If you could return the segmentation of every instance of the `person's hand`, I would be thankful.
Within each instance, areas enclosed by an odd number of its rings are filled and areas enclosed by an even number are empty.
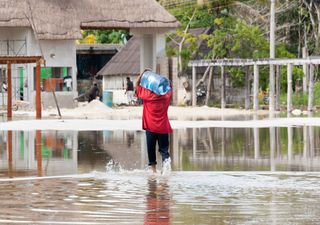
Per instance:
[[[139,75],[136,82],[136,86],[139,86],[140,85],[140,81],[142,76],[144,73],[144,72],[149,71],[153,71],[149,68],[145,68],[143,72]]]

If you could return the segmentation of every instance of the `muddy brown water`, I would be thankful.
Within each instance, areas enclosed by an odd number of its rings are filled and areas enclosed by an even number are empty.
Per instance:
[[[196,128],[175,130],[170,137],[170,148],[173,172],[170,177],[150,176],[146,170],[147,160],[145,136],[144,132],[136,131],[0,131],[0,223],[11,224],[168,224],[319,224],[320,164],[320,127],[299,127],[275,128]],[[161,170],[161,161],[157,167]]]

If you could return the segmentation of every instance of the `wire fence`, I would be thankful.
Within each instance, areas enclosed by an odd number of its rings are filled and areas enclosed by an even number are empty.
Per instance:
[[[28,93],[26,90],[26,85],[27,79],[25,76],[21,76],[21,70],[25,71],[25,67],[21,66],[17,67],[13,67],[12,70],[12,81],[11,79],[12,85],[12,97],[13,103],[14,103],[19,100],[28,99]],[[7,105],[7,91],[4,84],[8,84],[7,77],[7,70],[5,65],[1,65],[3,66],[0,66],[0,82],[1,86],[0,91],[0,108],[5,109]]]
[[[27,91],[25,91],[25,88],[27,77],[26,77],[20,73],[25,74],[26,70],[26,64],[12,66],[12,98],[13,102],[20,100],[27,99]],[[20,56],[27,55],[27,43],[26,37],[21,39],[0,39],[0,55],[5,56]],[[5,109],[7,105],[7,92],[4,87],[8,84],[7,75],[7,65],[0,65],[0,108]]]

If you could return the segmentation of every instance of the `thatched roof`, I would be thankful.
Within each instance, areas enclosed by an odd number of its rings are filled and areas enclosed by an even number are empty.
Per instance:
[[[138,38],[134,37],[132,37],[128,42],[122,49],[122,50],[115,55],[97,74],[98,75],[136,75],[140,73],[140,42]]]
[[[0,0],[0,27],[32,27],[37,35],[38,39],[76,39],[81,38],[81,34],[80,29],[96,29],[119,28],[129,29],[130,28],[148,28],[152,27],[159,28],[173,28],[179,25],[176,19],[171,15],[154,0]]]
[[[136,75],[140,74],[140,44],[139,39],[133,36],[123,48],[123,49],[116,54],[97,74],[98,75]],[[208,34],[211,28],[196,28],[194,29],[190,29],[189,32],[197,36],[201,34]],[[208,53],[208,47],[202,47],[203,41],[199,41],[198,45],[199,51],[200,51],[206,54]],[[181,37],[175,36],[174,38],[178,43],[181,39]],[[168,43],[171,45],[176,45],[173,43]],[[195,55],[194,58],[198,58]]]

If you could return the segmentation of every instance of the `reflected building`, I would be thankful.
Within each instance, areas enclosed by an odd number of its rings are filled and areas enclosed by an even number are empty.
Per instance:
[[[127,170],[140,169],[144,169],[147,164],[147,153],[146,146],[145,133],[140,131],[123,131],[117,130],[115,131],[103,131],[103,140],[100,144],[99,147],[108,153],[109,157],[114,161],[120,165],[122,169]]]
[[[320,140],[319,135],[320,131],[319,127],[276,127],[272,128],[195,128],[175,130],[173,136],[175,145],[171,147],[179,148],[173,150],[173,158],[180,159],[173,161],[175,170],[230,171],[319,171],[320,154],[319,150]]]
[[[12,172],[17,175],[21,174],[30,175],[34,175],[40,169],[42,175],[48,175],[77,173],[77,132],[65,131],[2,131],[0,137],[0,169],[2,173],[7,171]],[[41,154],[37,153],[37,144],[36,140],[37,132],[40,132],[40,139],[39,141]],[[40,157],[41,163],[38,160]],[[43,168],[39,168],[40,165]]]
[[[123,170],[144,169],[146,165],[146,151],[145,136],[143,132],[137,131],[41,131],[2,131],[0,134],[0,172],[3,176],[11,176],[56,175],[86,173],[97,170],[100,171],[106,171],[106,165],[112,158]]]
[[[170,136],[170,152],[172,160],[172,169],[178,171],[320,171],[320,127],[305,126],[303,127],[265,128],[192,128],[175,130]],[[0,131],[0,176],[53,175],[58,175],[84,173],[95,171],[106,171],[106,164],[112,159],[117,167],[124,170],[145,169],[148,163],[145,131],[124,131],[118,130],[112,131],[106,130],[103,131]],[[159,152],[157,156],[159,170],[161,167],[161,157]]]

